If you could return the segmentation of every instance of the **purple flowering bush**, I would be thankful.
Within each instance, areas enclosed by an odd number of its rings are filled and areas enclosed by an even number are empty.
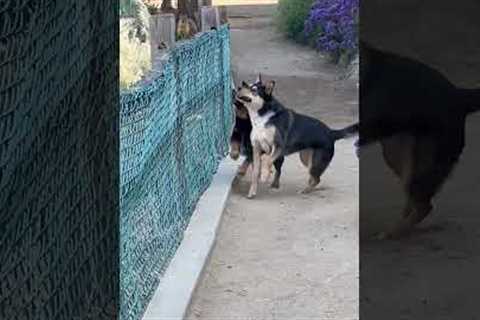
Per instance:
[[[358,22],[359,0],[316,0],[310,10],[308,17],[305,22],[304,31],[307,37],[312,38],[317,49],[330,54],[337,64],[341,59],[349,63],[358,51]]]

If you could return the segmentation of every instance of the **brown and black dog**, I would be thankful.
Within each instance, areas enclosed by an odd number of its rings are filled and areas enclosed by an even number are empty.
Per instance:
[[[458,88],[439,72],[424,64],[411,59],[375,49],[366,43],[360,42],[360,132],[358,146],[362,146],[379,141],[382,147],[385,162],[399,178],[406,194],[407,200],[403,211],[401,220],[386,232],[381,234],[380,238],[396,238],[411,230],[413,226],[422,221],[432,210],[432,200],[448,177],[461,155],[465,142],[465,121],[469,114],[480,109],[480,89],[466,89]]]
[[[263,162],[267,162],[267,168],[271,164],[275,166],[275,175],[271,188],[279,188],[282,168],[285,156],[296,153],[300,154],[301,161],[308,169],[310,178],[307,187],[301,192],[306,193],[312,192],[320,182],[320,178],[329,165],[335,153],[335,142],[341,139],[347,138],[356,134],[358,130],[358,124],[354,124],[339,130],[332,129],[319,120],[296,112],[283,106],[273,95],[275,85],[274,81],[263,82],[260,75],[258,81],[252,85],[242,83],[242,87],[237,92],[236,99],[247,108],[252,126],[250,137],[253,150],[253,165],[251,186],[248,194],[248,198],[256,197],[258,182]],[[261,159],[262,154],[266,155],[266,161]]]
[[[235,123],[231,138],[230,144],[231,148],[230,155],[232,159],[236,160],[242,155],[246,156],[243,162],[239,168],[238,174],[243,175],[245,174],[249,166],[253,161],[252,147],[250,139],[250,135],[252,128],[248,113],[242,103],[238,101],[234,100],[235,112]],[[232,94],[235,95],[235,90]]]
[[[238,176],[244,176],[249,168],[253,163],[253,150],[250,137],[252,130],[252,124],[247,110],[244,104],[236,99],[235,100],[236,92],[234,89],[232,92],[235,111],[235,123],[230,142],[230,156],[233,160],[237,160],[242,154],[245,158],[238,170]],[[272,172],[272,165],[267,161],[262,161],[262,181],[267,181]],[[256,83],[259,81],[258,78]]]

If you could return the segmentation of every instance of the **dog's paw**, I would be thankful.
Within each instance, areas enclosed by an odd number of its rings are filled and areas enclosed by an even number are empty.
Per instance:
[[[229,151],[230,156],[233,160],[237,160],[240,156],[241,150],[241,146],[240,142],[236,141],[231,141],[230,144],[230,153]]]
[[[278,189],[280,188],[280,184],[279,181],[273,181],[270,186],[272,189]]]
[[[245,164],[240,165],[237,171],[237,175],[242,177],[245,176],[248,170],[248,164],[243,163]]]
[[[300,191],[299,193],[304,195],[312,193],[314,190],[314,188],[310,187],[306,187],[306,188]]]
[[[255,186],[251,186],[249,189],[249,191],[247,197],[248,199],[252,199],[256,196],[257,192],[257,187]]]
[[[236,176],[240,178],[244,177],[246,175],[246,171],[242,171],[241,170],[237,171],[237,172]]]

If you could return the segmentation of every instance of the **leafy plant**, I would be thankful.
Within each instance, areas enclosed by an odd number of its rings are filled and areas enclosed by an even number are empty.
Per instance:
[[[140,80],[151,68],[150,45],[148,42],[142,43],[136,38],[130,38],[128,35],[131,24],[125,23],[121,23],[120,32],[120,62],[120,85],[121,89],[126,89],[130,87]]]
[[[298,41],[305,41],[306,39],[304,32],[304,27],[305,21],[309,14],[312,5],[315,0],[279,0],[277,12],[276,17],[276,23],[280,31],[284,33],[289,37],[294,39]]]
[[[315,45],[319,50],[330,54],[333,59],[336,63],[341,62],[345,64],[352,60],[355,56],[358,50],[358,22],[359,0],[316,0],[311,9],[308,17],[305,22],[304,29],[306,36],[315,38]]]

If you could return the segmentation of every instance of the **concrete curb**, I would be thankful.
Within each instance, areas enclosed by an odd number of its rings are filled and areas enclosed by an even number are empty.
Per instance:
[[[210,186],[202,196],[198,203],[184,234],[184,238],[161,281],[143,316],[143,320],[183,320],[190,303],[191,299],[214,244],[217,232],[226,203],[231,190],[232,183],[237,171],[237,164],[228,157],[221,162]]]

